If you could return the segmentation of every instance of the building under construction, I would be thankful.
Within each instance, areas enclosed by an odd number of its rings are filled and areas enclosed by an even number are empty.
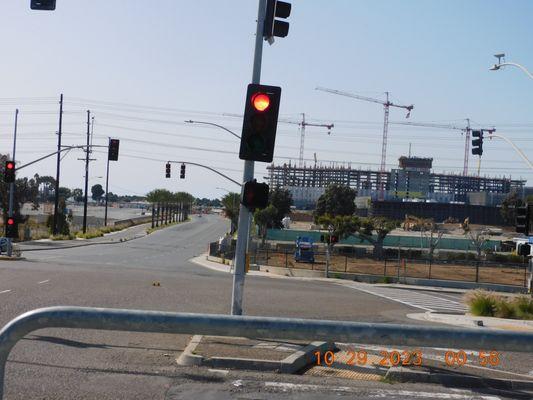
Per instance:
[[[431,172],[433,158],[400,157],[398,168],[383,172],[372,170],[355,169],[348,165],[299,167],[290,163],[277,166],[273,164],[267,167],[268,177],[271,187],[283,187],[291,190],[296,205],[314,204],[319,196],[329,184],[335,183],[349,186],[357,190],[359,196],[367,196],[376,199],[385,200],[417,199],[436,202],[467,202],[469,193],[486,192],[490,193],[505,194],[515,191],[522,193],[526,180],[513,180],[505,177],[499,178],[468,176],[457,174],[440,174]]]

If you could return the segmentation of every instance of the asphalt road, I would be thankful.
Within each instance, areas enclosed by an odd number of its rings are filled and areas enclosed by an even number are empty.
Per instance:
[[[42,251],[27,252],[27,261],[0,262],[0,325],[4,324],[23,312],[44,306],[67,305],[229,314],[232,279],[230,275],[201,267],[186,261],[204,252],[209,241],[215,240],[227,230],[227,222],[216,216],[205,216],[183,224],[155,232],[149,236],[124,243]],[[234,373],[227,375],[201,370],[176,367],[175,359],[187,344],[188,336],[173,335],[46,329],[28,336],[17,345],[11,354],[6,377],[6,399],[145,399],[216,398],[215,393],[229,393],[230,398],[255,398],[242,393],[272,393],[271,399],[290,390],[306,398],[310,387],[262,386],[264,380],[279,382],[288,379],[279,375],[247,374],[247,385],[236,385]],[[249,276],[246,281],[244,308],[247,315],[279,316],[359,321],[422,324],[413,320],[406,321],[405,315],[414,311],[413,307],[351,288],[324,282],[307,282]],[[289,377],[300,384],[321,385],[327,390],[328,378],[303,377]],[[424,385],[430,394],[443,388]],[[339,393],[333,391],[319,398],[332,398]],[[185,389],[192,395],[185,398],[180,389]],[[367,384],[351,382],[353,387]],[[369,398],[380,393],[369,392]],[[160,286],[153,286],[153,282],[160,282]],[[404,384],[394,389],[403,390]]]

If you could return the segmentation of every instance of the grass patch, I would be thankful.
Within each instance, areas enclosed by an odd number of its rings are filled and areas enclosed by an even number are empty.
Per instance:
[[[58,235],[53,235],[49,236],[49,238],[55,241],[64,240],[71,240],[75,238],[75,235],[73,234],[66,235],[60,234]]]
[[[187,219],[187,220],[180,222],[173,222],[165,225],[161,225],[157,227],[152,228],[148,228],[146,231],[147,234],[150,234],[158,230],[159,230],[173,226],[181,223],[189,221],[191,219]]]
[[[512,298],[505,297],[486,290],[479,289],[474,291],[468,292],[465,296],[465,302],[473,315],[514,319],[533,320],[533,298],[529,296],[525,295]]]

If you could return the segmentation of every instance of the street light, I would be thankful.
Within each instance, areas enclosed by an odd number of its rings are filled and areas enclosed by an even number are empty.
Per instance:
[[[226,131],[239,139],[241,138],[241,137],[232,131],[225,127],[214,123],[202,121],[186,120],[184,122],[192,124],[202,124],[214,126],[222,129]]]
[[[503,53],[493,55],[498,59],[498,63],[494,64],[493,66],[488,69],[495,72],[505,66],[513,66],[518,68],[522,70],[527,75],[532,79],[533,79],[533,74],[528,71],[525,67],[519,64],[511,62],[505,62],[505,54]]]

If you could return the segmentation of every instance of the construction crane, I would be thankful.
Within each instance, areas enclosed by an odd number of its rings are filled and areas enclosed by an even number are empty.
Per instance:
[[[414,105],[399,105],[394,103],[389,100],[389,92],[385,92],[386,96],[386,100],[385,101],[364,96],[357,95],[352,93],[331,89],[321,87],[317,87],[316,90],[318,90],[330,93],[353,98],[360,100],[377,103],[383,105],[384,109],[384,123],[383,130],[382,147],[380,169],[381,174],[379,179],[380,193],[380,199],[383,195],[383,189],[382,174],[385,173],[387,140],[389,117],[389,108],[392,107],[402,108],[407,110],[406,118],[410,118],[410,114],[414,107]]]
[[[303,166],[304,153],[305,131],[306,126],[320,127],[324,127],[328,129],[328,135],[332,134],[331,133],[331,129],[334,127],[334,123],[328,124],[324,124],[312,123],[305,121],[305,113],[301,113],[302,117],[301,122],[296,122],[288,120],[278,120],[281,122],[292,124],[296,124],[300,126],[300,138],[299,161],[299,167],[302,168]]]

